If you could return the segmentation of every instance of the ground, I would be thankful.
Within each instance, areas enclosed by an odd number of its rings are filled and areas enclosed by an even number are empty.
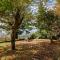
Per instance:
[[[51,44],[50,41],[51,40],[45,39],[34,39],[34,40],[27,42],[29,41],[17,41],[16,44],[16,49],[17,50],[13,51],[9,48],[11,48],[10,43],[1,43],[0,46],[1,46],[0,49],[0,60],[60,60],[60,42],[56,41],[53,41],[55,42]]]

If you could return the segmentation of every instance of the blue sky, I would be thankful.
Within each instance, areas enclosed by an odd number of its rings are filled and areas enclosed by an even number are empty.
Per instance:
[[[56,1],[57,0],[48,0],[48,2],[46,4],[46,8],[49,9],[53,9],[55,7]],[[37,12],[38,5],[37,7],[37,5],[33,5],[32,7],[31,5],[31,11],[34,12],[32,13]]]
[[[53,9],[55,7],[56,1],[57,0],[48,0],[47,4],[46,5],[47,8],[49,9]]]

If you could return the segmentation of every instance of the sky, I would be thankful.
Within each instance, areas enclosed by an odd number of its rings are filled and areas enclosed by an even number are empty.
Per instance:
[[[55,7],[56,1],[57,0],[48,0],[48,2],[46,4],[46,8],[49,9],[53,9]],[[38,8],[38,7],[35,3],[32,7],[31,5],[31,10],[33,13],[37,12]]]
[[[57,0],[48,0],[47,4],[46,5],[47,9],[53,9],[55,7],[56,1]]]

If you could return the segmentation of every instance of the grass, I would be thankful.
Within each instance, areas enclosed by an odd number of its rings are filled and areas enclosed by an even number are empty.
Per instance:
[[[18,42],[20,41],[16,42],[16,49],[18,50],[13,51],[9,48],[11,47],[5,47],[5,48],[2,52],[1,50],[0,56],[0,60],[56,60],[60,59],[60,43],[56,43],[56,40],[55,43],[51,44],[50,45],[50,41],[43,39],[45,40],[35,40],[30,42],[24,41],[22,41]],[[4,44],[6,43],[2,44],[2,46],[6,46],[5,45],[7,46],[7,44],[10,45],[10,43]]]

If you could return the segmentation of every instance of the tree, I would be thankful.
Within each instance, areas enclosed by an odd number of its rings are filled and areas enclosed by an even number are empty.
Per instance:
[[[17,33],[16,35],[17,30],[20,26],[22,23],[22,22],[25,18],[27,12],[26,11],[27,8],[31,2],[31,0],[16,0],[18,1],[14,0],[1,0],[0,3],[0,13],[1,11],[0,15],[2,18],[6,18],[6,21],[5,19],[1,19],[0,21],[6,23],[8,25],[6,25],[8,28],[10,26],[9,30],[10,28],[12,32],[11,33],[11,42],[12,48],[11,46],[12,50],[15,50],[15,40],[17,37]],[[2,25],[2,27],[3,27],[3,26]],[[4,26],[4,27],[5,27],[5,26]]]
[[[47,20],[47,26],[49,35],[49,39],[51,39],[51,43],[54,41],[52,40],[56,38],[52,38],[58,34],[57,30],[58,24],[57,26],[58,20],[58,16],[53,12],[55,11],[49,10],[51,11],[47,11],[45,15]],[[53,22],[54,22],[54,23],[53,24]]]
[[[42,38],[44,34],[44,36],[47,35],[43,32],[47,32],[46,27],[47,27],[46,24],[46,20],[45,16],[46,10],[43,4],[43,0],[41,0],[39,5],[37,18],[37,26],[39,30],[40,36],[40,38]]]
[[[46,10],[46,8],[44,6],[42,0],[39,6],[38,14],[37,19],[37,26],[39,30],[40,36],[40,38],[47,38],[51,39],[51,43],[53,39],[57,38],[56,39],[58,38],[56,37],[58,37],[60,33],[59,32],[60,29],[59,28],[60,24],[58,23],[60,22],[59,17],[60,16],[56,15],[54,10],[48,10],[50,11]],[[53,22],[54,22],[54,23],[53,24]],[[54,38],[54,37],[55,37],[56,38]]]

